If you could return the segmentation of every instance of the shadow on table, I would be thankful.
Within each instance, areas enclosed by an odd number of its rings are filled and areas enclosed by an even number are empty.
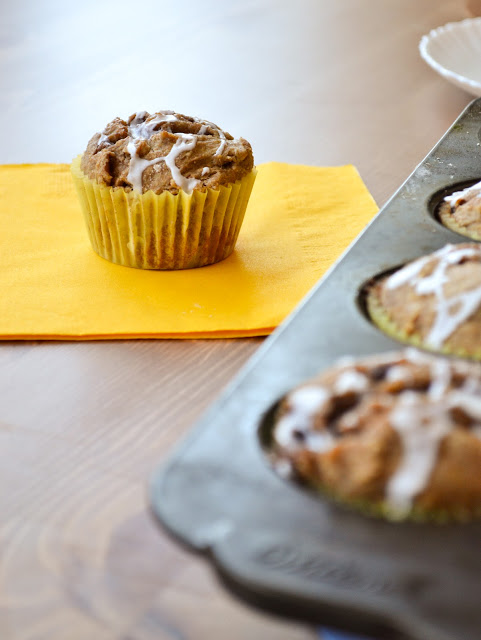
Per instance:
[[[354,635],[349,633],[341,632],[324,628],[318,631],[319,640],[373,640],[365,636]]]

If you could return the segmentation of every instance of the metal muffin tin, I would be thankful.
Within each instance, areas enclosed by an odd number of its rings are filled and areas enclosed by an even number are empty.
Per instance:
[[[365,283],[378,274],[450,243],[466,242],[465,238],[441,226],[435,216],[436,205],[450,190],[481,178],[481,99],[472,103],[379,213],[375,219],[277,331],[263,345],[168,462],[152,477],[151,502],[154,514],[171,534],[194,550],[204,553],[230,588],[250,603],[277,613],[387,639],[408,638],[414,640],[479,640],[481,633],[480,581],[481,575],[481,523],[441,525],[412,523],[391,523],[349,511],[277,476],[266,462],[258,432],[265,414],[286,391],[347,355],[362,356],[403,347],[374,327],[364,315],[359,295]]]

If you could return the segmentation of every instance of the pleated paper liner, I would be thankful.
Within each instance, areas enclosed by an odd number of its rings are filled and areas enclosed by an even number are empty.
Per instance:
[[[451,345],[449,339],[439,348],[432,347],[424,342],[422,336],[416,333],[409,333],[399,328],[396,324],[390,317],[378,299],[374,294],[369,293],[366,300],[368,313],[373,323],[381,330],[390,337],[403,343],[410,344],[418,348],[435,353],[476,360],[481,360],[481,350],[478,346],[474,345],[470,351],[466,349],[461,349]]]
[[[316,472],[316,461],[300,452],[295,460],[289,460],[276,450],[274,439],[274,432],[281,403],[285,400],[285,396],[264,414],[258,432],[261,447],[266,455],[269,464],[284,482],[295,483],[320,499],[334,503],[343,508],[359,512],[368,517],[387,520],[395,523],[408,522],[441,524],[464,523],[481,520],[481,505],[478,497],[472,504],[460,504],[459,498],[456,505],[452,503],[452,493],[446,492],[444,498],[445,506],[423,504],[421,494],[414,498],[412,504],[403,508],[390,503],[386,498],[357,497],[346,495],[342,492],[342,484],[337,488],[319,478],[312,477]],[[331,454],[336,457],[336,451]]]
[[[319,497],[327,500],[345,509],[356,511],[368,517],[386,520],[395,523],[407,522],[418,523],[429,523],[441,525],[456,523],[467,523],[481,520],[481,507],[476,505],[470,508],[462,506],[452,506],[444,508],[425,507],[415,504],[406,509],[399,509],[389,504],[387,500],[370,500],[366,498],[353,498],[340,495],[333,489],[323,484],[308,481],[295,473],[290,478]]]
[[[101,257],[120,265],[145,269],[185,269],[199,267],[219,262],[232,254],[242,224],[250,194],[256,177],[256,170],[233,184],[203,191],[194,190],[190,196],[181,190],[176,196],[167,191],[158,195],[150,191],[143,194],[136,191],[127,191],[121,187],[112,188],[89,179],[80,169],[81,155],[72,162],[71,170],[93,249]]]

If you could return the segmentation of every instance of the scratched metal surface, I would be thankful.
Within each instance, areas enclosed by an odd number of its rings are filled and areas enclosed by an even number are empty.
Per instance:
[[[473,102],[351,247],[288,319],[263,346],[219,400],[211,408],[168,463],[156,472],[151,485],[152,510],[168,531],[191,548],[206,553],[227,585],[247,601],[271,611],[382,638],[409,638],[413,640],[474,640],[480,638],[481,618],[478,587],[481,568],[481,523],[465,525],[394,524],[367,518],[338,507],[276,476],[267,465],[259,443],[258,428],[263,415],[288,389],[321,370],[343,355],[358,356],[400,348],[400,344],[384,336],[364,316],[359,304],[359,292],[365,282],[380,272],[464,238],[442,227],[431,214],[436,202],[454,186],[480,179],[481,100]]]

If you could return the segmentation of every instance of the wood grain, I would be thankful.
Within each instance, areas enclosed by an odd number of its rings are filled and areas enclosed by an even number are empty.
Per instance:
[[[191,0],[170,3],[147,0],[138,6],[124,1],[67,3],[56,0],[17,0],[0,8],[0,112],[3,122],[0,162],[67,161],[81,150],[89,137],[115,115],[126,115],[137,109],[172,108],[211,119],[252,141],[258,161],[276,160],[312,164],[355,164],[379,203],[385,202],[471,99],[468,95],[446,83],[422,62],[416,49],[420,37],[432,28],[467,16],[466,4],[458,1],[380,0],[247,0],[241,3],[207,0],[200,5]],[[278,620],[248,609],[222,589],[203,560],[183,551],[156,528],[146,508],[146,481],[151,470],[160,462],[261,343],[261,339],[213,341],[128,341],[96,343],[5,343],[0,345],[0,640],[185,640],[230,639],[313,640],[317,635],[313,628]]]
[[[202,561],[188,555],[158,532],[147,511],[145,482],[148,473],[262,341],[258,340],[231,341],[149,342],[3,345],[0,349],[0,380],[2,415],[0,430],[2,450],[0,509],[3,518],[0,533],[2,556],[0,579],[0,638],[38,639],[132,638],[136,639],[218,637],[308,638],[311,634],[297,627],[274,622],[259,614],[249,614],[220,589]],[[116,391],[121,380],[125,381],[122,394]]]

